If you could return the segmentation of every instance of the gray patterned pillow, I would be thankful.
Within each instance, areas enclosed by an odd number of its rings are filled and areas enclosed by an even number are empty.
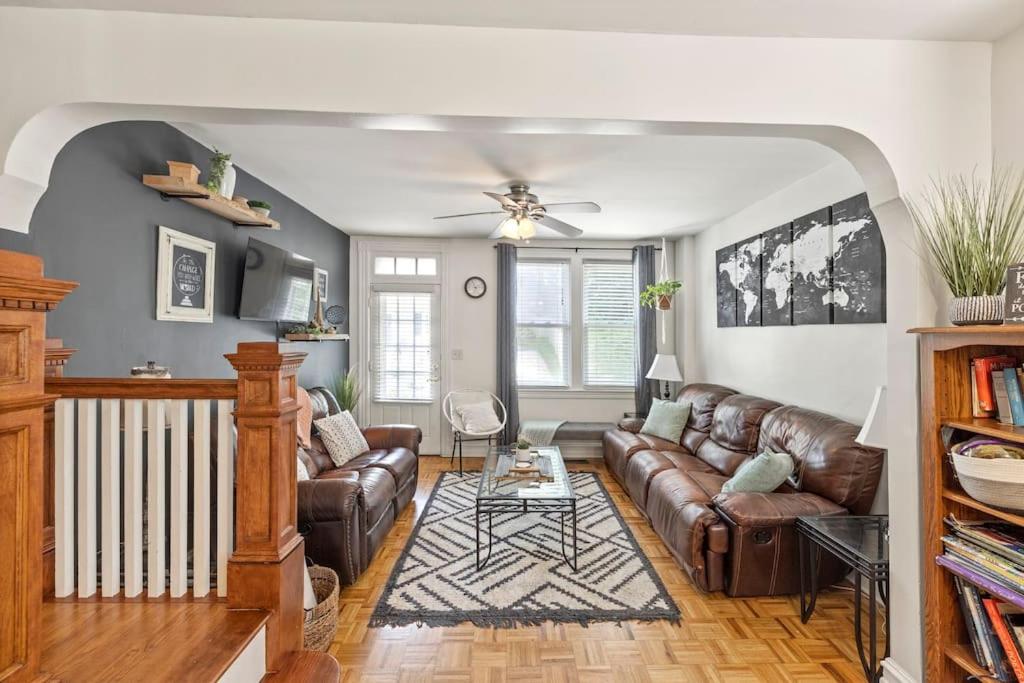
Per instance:
[[[349,411],[343,412],[323,418],[314,422],[321,438],[335,466],[340,467],[357,456],[369,450],[369,446],[362,433]]]

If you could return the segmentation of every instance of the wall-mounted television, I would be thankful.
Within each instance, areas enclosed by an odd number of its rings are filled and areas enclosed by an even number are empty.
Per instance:
[[[314,261],[305,257],[250,237],[246,253],[239,311],[239,319],[290,322],[304,322],[308,320],[314,281]]]

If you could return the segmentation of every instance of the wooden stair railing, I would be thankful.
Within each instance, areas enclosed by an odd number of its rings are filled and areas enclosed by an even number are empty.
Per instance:
[[[44,278],[42,260],[31,255],[0,251],[0,539],[4,539],[4,547],[0,549],[0,681],[33,681],[42,677],[40,669],[40,634],[43,586],[42,568],[44,408],[55,398],[44,393],[45,312],[53,309],[76,287],[76,283]]]

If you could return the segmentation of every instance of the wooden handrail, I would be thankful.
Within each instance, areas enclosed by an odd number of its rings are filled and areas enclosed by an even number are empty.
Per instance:
[[[135,399],[187,399],[234,400],[237,396],[237,379],[161,379],[151,378],[53,377],[45,379],[45,393],[58,395],[64,398]]]

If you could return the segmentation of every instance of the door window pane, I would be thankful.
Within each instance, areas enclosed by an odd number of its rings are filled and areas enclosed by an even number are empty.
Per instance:
[[[375,294],[377,316],[375,334],[374,398],[378,400],[391,400],[428,401],[433,399],[435,382],[431,380],[434,375],[431,328],[432,322],[432,294],[421,292],[379,292]]]

